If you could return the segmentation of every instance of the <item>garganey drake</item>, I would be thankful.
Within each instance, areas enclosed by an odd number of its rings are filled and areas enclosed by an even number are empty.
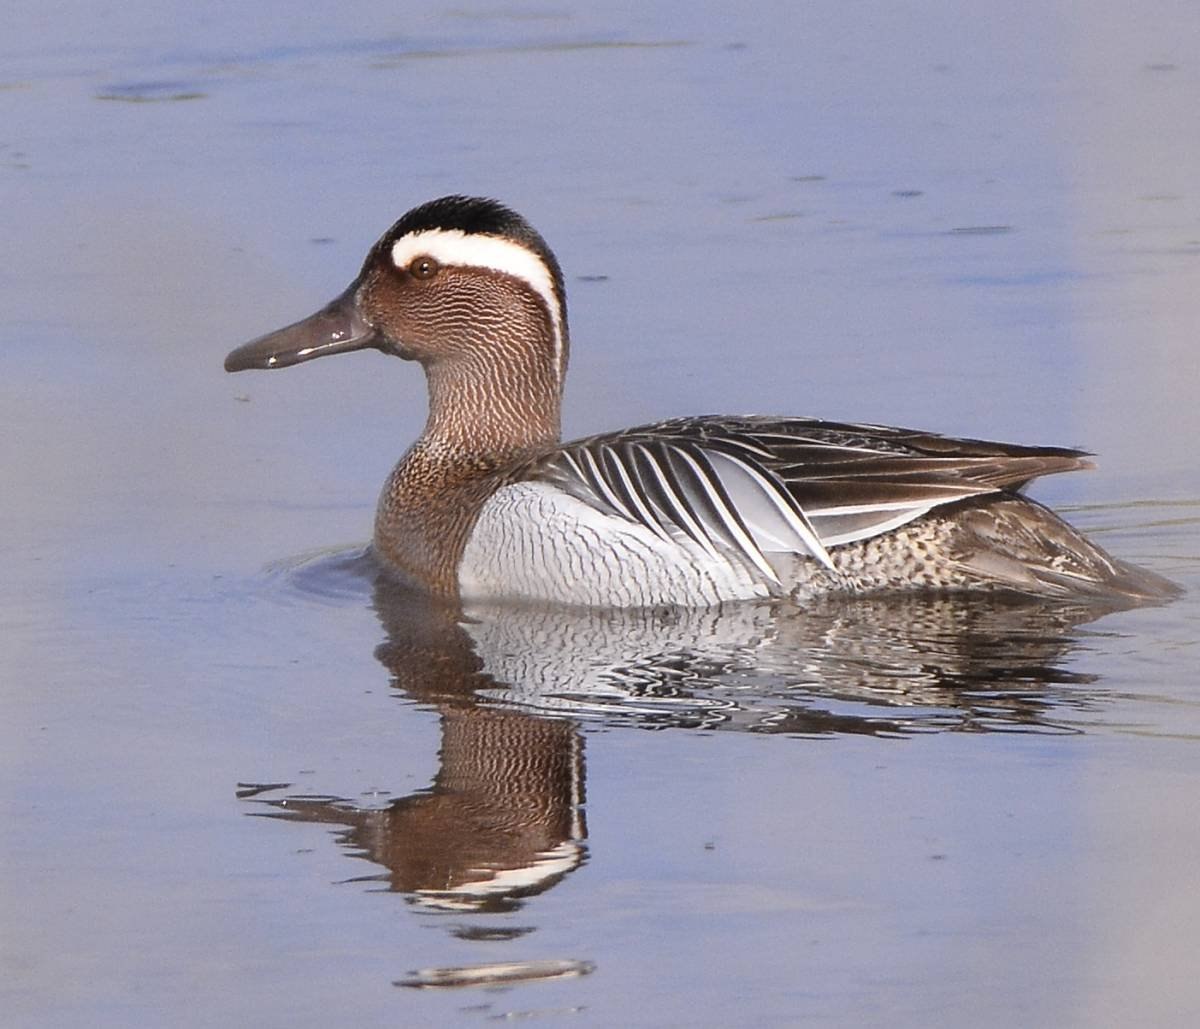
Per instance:
[[[1176,590],[1157,575],[1112,558],[1047,509],[1019,492],[1037,476],[1090,467],[1082,451],[951,438],[907,429],[789,417],[692,416],[561,443],[560,406],[568,355],[566,298],[560,265],[542,237],[519,214],[492,200],[449,195],[416,208],[399,219],[371,249],[357,278],[343,294],[309,318],[234,349],[225,369],[280,368],[321,356],[368,348],[422,364],[428,381],[429,413],[424,431],[395,467],[379,499],[372,548],[386,568],[432,593],[453,599],[510,598],[596,606],[709,605],[728,600],[891,589],[1000,590],[1050,597],[1162,598]]]

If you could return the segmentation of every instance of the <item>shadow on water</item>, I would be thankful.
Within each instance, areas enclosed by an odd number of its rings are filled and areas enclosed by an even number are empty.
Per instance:
[[[780,605],[743,603],[719,609],[596,610],[490,605],[452,609],[412,593],[377,574],[368,555],[321,558],[288,572],[289,586],[328,604],[370,598],[385,633],[375,653],[396,692],[436,710],[440,718],[439,767],[432,786],[374,808],[341,797],[286,794],[291,784],[243,784],[238,792],[264,817],[337,826],[340,845],[384,870],[352,881],[378,883],[426,912],[508,914],[573,873],[586,859],[584,729],[590,724],[821,737],[839,734],[902,738],[938,731],[1072,733],[1072,718],[1104,702],[1093,677],[1069,671],[1066,659],[1089,635],[1081,626],[1109,610],[1005,596],[884,596],[828,601],[801,611]],[[586,973],[591,967],[570,961],[424,971],[401,986],[472,985]],[[464,938],[514,937],[530,930],[457,922],[451,930]]]

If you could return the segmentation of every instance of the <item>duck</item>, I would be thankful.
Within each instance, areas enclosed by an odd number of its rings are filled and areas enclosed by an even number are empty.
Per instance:
[[[1046,598],[1156,600],[1177,592],[1167,579],[1111,556],[1023,490],[1039,476],[1092,467],[1089,453],[1075,449],[990,442],[895,427],[788,416],[693,415],[562,442],[560,413],[570,345],[563,271],[546,241],[525,218],[496,200],[452,194],[408,210],[370,249],[356,278],[343,293],[311,316],[235,348],[223,362],[227,372],[283,368],[325,356],[370,349],[422,365],[428,388],[428,420],[386,481],[376,511],[371,552],[384,571],[410,587],[452,602],[504,600],[609,608],[704,607],[742,600],[777,599],[800,605],[824,595],[906,590],[1006,592]]]

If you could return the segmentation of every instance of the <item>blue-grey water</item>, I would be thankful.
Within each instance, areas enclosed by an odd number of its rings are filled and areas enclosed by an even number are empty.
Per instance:
[[[574,1025],[1191,1025],[1200,1003],[1200,606],[1200,377],[1195,352],[1200,313],[1200,15],[1192,4],[756,4],[531,5],[67,3],[8,2],[0,46],[0,527],[0,1022],[7,1026],[470,1025],[510,1019]],[[1186,586],[1173,605],[1107,613],[931,598],[648,614],[475,608],[461,622],[373,580],[360,561],[380,483],[425,419],[419,370],[371,352],[273,374],[226,376],[220,363],[231,346],[312,311],[346,286],[374,238],[408,207],[450,191],[494,195],[528,215],[567,270],[573,344],[565,424],[570,436],[691,412],[799,413],[1097,451],[1099,470],[1040,482],[1034,491],[1109,548]]]

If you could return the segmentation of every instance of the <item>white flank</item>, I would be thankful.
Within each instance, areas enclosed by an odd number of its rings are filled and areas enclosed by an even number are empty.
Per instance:
[[[599,607],[708,606],[727,600],[767,597],[772,584],[741,561],[715,560],[689,538],[664,539],[642,524],[609,514],[547,483],[521,482],[500,488],[482,507],[458,568],[461,593],[467,599],[509,598]]]
[[[405,235],[394,243],[391,256],[396,267],[404,269],[418,256],[429,256],[441,265],[484,268],[502,273],[521,280],[542,299],[550,315],[555,335],[556,371],[561,382],[563,341],[562,313],[554,289],[552,275],[540,257],[517,242],[497,236],[465,233],[461,230],[432,229]]]

